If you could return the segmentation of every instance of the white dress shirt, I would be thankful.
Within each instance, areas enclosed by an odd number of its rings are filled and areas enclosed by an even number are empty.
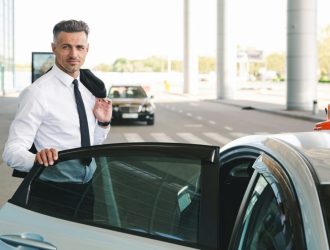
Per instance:
[[[28,172],[34,164],[35,158],[35,154],[28,151],[34,142],[37,151],[46,148],[54,148],[59,151],[62,150],[81,147],[79,119],[74,93],[73,78],[54,65],[51,70],[22,91],[19,98],[19,106],[14,120],[11,125],[7,142],[6,142],[3,154],[3,158],[7,165],[18,170]],[[90,139],[91,145],[102,144],[106,138],[110,128],[103,128],[97,125],[97,122],[93,113],[93,109],[95,102],[95,98],[89,90],[79,81],[79,87],[84,103],[88,120]]]

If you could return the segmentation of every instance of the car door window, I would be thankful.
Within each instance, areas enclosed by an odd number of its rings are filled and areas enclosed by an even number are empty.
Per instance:
[[[248,203],[245,213],[243,221],[241,235],[239,243],[239,249],[294,249],[293,238],[293,232],[289,220],[288,215],[284,213],[279,194],[276,190],[276,185],[269,184],[264,177],[260,175]]]
[[[128,231],[138,234],[145,234],[168,239],[194,243],[198,243],[199,214],[201,198],[201,190],[200,181],[203,162],[200,157],[192,155],[188,156],[183,155],[177,156],[177,152],[170,154],[139,150],[129,153],[123,150],[113,153],[108,153],[93,155],[92,166],[86,167],[81,165],[81,169],[92,168],[82,172],[73,179],[69,178],[62,182],[57,172],[78,167],[79,159],[70,159],[62,161],[51,167],[45,168],[31,184],[28,200],[28,208],[48,215],[101,227]]]

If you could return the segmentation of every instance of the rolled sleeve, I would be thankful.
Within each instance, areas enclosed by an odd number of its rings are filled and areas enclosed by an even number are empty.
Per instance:
[[[110,126],[109,126],[105,128],[104,128],[100,126],[96,125],[94,133],[94,145],[99,145],[103,143],[107,138],[108,134],[110,130]]]

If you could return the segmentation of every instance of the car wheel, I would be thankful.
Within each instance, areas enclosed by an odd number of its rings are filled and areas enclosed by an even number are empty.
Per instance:
[[[154,125],[154,120],[148,120],[147,123],[147,125]]]

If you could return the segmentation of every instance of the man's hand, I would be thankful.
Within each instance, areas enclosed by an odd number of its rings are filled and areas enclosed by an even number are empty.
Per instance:
[[[107,122],[111,121],[112,115],[112,103],[110,99],[108,98],[103,98],[105,99],[100,98],[96,98],[95,106],[94,107],[93,112],[96,119],[100,122]]]
[[[36,156],[35,161],[42,165],[46,166],[45,167],[53,165],[54,163],[58,158],[58,151],[55,149],[52,148],[48,149],[44,149],[38,152],[37,152]]]

